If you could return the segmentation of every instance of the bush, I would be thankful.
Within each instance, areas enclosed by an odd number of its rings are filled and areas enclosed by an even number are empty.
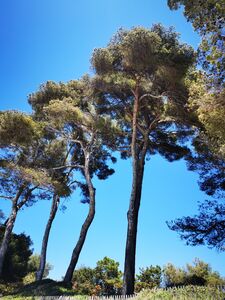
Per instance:
[[[19,234],[19,235],[12,233],[9,245],[4,262],[3,267],[3,272],[2,279],[6,282],[15,282],[22,281],[22,278],[27,275],[28,271],[28,261],[31,255],[32,255],[32,251],[30,248],[32,244],[30,237],[25,235],[26,234]],[[2,240],[4,233],[5,226],[1,226],[0,229],[0,241]]]
[[[119,263],[107,257],[102,258],[104,259],[98,261],[94,269],[87,267],[82,267],[74,271],[73,278],[72,283],[73,281],[73,288],[76,292],[76,294],[89,295],[112,295],[121,294],[122,290],[122,273],[119,269]]]
[[[140,274],[136,276],[135,290],[136,292],[140,292],[143,289],[149,288],[148,289],[159,287],[160,285],[162,273],[160,266],[155,266],[155,267],[151,265],[150,267],[140,269]]]
[[[187,264],[185,268],[178,268],[171,264],[167,264],[164,268],[163,272],[164,278],[164,285],[168,287],[177,287],[187,285],[210,286],[214,286],[225,285],[225,280],[216,272],[212,271],[210,265],[198,259],[195,259],[193,265]]]

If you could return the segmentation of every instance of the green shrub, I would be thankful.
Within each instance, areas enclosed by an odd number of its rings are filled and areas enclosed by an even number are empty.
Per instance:
[[[165,289],[159,289],[145,290],[139,293],[135,299],[136,300],[158,300],[162,299],[171,300],[223,300],[225,296],[225,292],[224,292],[220,289],[214,287],[194,286],[184,286],[186,287],[175,288],[177,287]]]

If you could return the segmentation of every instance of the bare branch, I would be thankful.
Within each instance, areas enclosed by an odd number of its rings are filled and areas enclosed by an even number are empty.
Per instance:
[[[21,202],[17,205],[17,209],[19,210],[28,200],[34,190],[38,188],[38,184],[37,186],[32,187],[34,188],[29,189],[27,193]]]
[[[82,168],[83,170],[84,166],[77,164],[73,164],[71,165],[67,165],[51,168],[54,170],[58,170],[66,168]]]
[[[160,114],[155,117],[155,118],[150,124],[148,128],[148,132],[150,132],[154,125],[156,123],[160,120],[161,114]]]
[[[140,101],[146,97],[151,97],[152,98],[159,99],[163,97],[165,95],[162,95],[166,93],[164,93],[158,96],[154,95],[150,93],[145,93],[147,94],[143,94],[139,99],[139,101]]]
[[[14,198],[12,197],[2,195],[0,195],[0,198],[12,200]]]

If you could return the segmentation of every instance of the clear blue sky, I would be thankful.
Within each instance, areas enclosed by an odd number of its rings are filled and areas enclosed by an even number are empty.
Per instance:
[[[121,27],[129,28],[138,25],[149,27],[154,23],[160,22],[166,26],[173,26],[181,35],[181,41],[188,43],[196,48],[200,39],[180,11],[171,12],[168,8],[165,0],[85,0],[81,1],[67,0],[3,0],[0,4],[0,38],[1,42],[0,53],[1,60],[0,65],[0,109],[18,109],[27,112],[31,110],[27,102],[27,94],[36,91],[39,85],[47,80],[64,81],[78,78],[84,74],[90,72],[90,59],[93,49],[97,47],[104,47],[115,32]],[[197,183],[197,175],[186,171],[185,163],[181,161],[170,164],[158,156],[154,156],[146,165],[142,202],[140,212],[138,235],[136,268],[158,264],[162,266],[169,262],[181,266],[197,257],[211,264],[214,269],[225,275],[225,254],[210,250],[205,247],[195,247],[185,246],[176,233],[169,230],[164,221],[195,213],[197,209],[197,203],[207,198],[205,194],[199,191]],[[97,192],[97,202],[96,217],[87,237],[85,245],[80,257],[78,264],[94,267],[97,260],[108,256],[120,262],[121,269],[123,269],[125,242],[127,224],[126,219],[131,183],[131,161],[120,161],[116,166],[116,174],[106,181],[102,182],[95,181]],[[82,223],[87,213],[88,205],[81,204],[79,192],[65,202],[68,208],[65,212],[60,211],[55,220],[50,237],[47,260],[55,266],[50,276],[59,280],[64,274],[67,266]],[[32,237],[34,253],[40,253],[41,240],[50,208],[50,202],[43,201],[30,208],[20,211],[15,228],[16,233],[24,232]],[[0,198],[0,207],[4,209],[5,213],[9,213],[9,204]]]

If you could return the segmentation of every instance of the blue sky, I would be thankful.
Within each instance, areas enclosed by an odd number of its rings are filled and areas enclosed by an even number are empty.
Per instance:
[[[91,54],[94,48],[106,46],[112,35],[121,27],[143,26],[148,27],[159,22],[166,26],[173,26],[181,35],[181,41],[190,44],[196,49],[200,39],[193,31],[191,24],[186,21],[181,11],[169,11],[165,0],[106,0],[85,0],[81,1],[67,0],[3,0],[0,4],[0,37],[1,41],[0,54],[1,59],[0,66],[1,81],[0,96],[0,110],[15,109],[30,112],[31,110],[27,102],[27,95],[37,90],[40,84],[48,80],[65,81],[78,78],[84,74],[90,72],[90,62]],[[213,268],[225,276],[225,266],[220,262],[225,260],[225,254],[216,252],[205,247],[195,247],[185,246],[176,233],[169,230],[164,221],[195,213],[197,209],[197,203],[207,198],[205,194],[200,192],[197,183],[198,175],[187,171],[184,161],[169,163],[158,156],[154,156],[146,165],[142,200],[139,221],[136,268],[158,264],[162,266],[169,262],[181,266],[197,257],[211,264]],[[126,231],[127,224],[126,220],[131,184],[131,161],[120,161],[116,166],[116,174],[106,181],[95,181],[97,192],[97,202],[96,217],[89,231],[85,245],[78,262],[78,266],[84,265],[94,267],[97,260],[108,256],[120,262],[121,269],[123,269]],[[80,193],[75,193],[71,198],[65,201],[67,208],[65,212],[60,211],[55,220],[50,238],[47,259],[55,267],[49,276],[59,279],[64,275],[67,266],[82,223],[87,213],[88,205],[80,204]],[[15,227],[15,233],[25,232],[30,235],[33,241],[34,252],[39,253],[44,229],[47,220],[51,202],[41,201],[31,208],[27,208],[20,212]],[[9,203],[0,198],[0,206],[7,214],[9,210]]]

